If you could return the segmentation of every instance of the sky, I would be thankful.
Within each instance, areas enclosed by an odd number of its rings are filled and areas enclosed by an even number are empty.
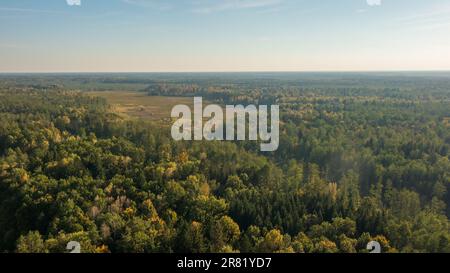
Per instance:
[[[450,1],[446,0],[0,0],[0,72],[217,72],[240,71],[374,71],[417,70],[450,70]]]

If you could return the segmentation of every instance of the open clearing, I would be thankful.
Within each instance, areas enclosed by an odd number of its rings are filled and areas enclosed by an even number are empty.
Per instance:
[[[88,95],[101,97],[106,99],[108,103],[112,105],[114,112],[115,112],[127,118],[138,118],[154,120],[159,120],[170,119],[172,109],[175,105],[182,104],[188,105],[189,107],[193,107],[193,98],[183,97],[148,96],[145,92],[121,91],[98,91],[96,92],[87,92]]]

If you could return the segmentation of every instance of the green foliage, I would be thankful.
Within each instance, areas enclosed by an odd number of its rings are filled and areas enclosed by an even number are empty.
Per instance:
[[[254,142],[175,142],[171,140],[169,129],[160,123],[123,119],[114,113],[105,100],[91,97],[60,87],[2,85],[0,94],[0,250],[8,252],[67,252],[66,246],[69,241],[81,242],[83,252],[297,252],[308,253],[367,252],[366,245],[371,240],[379,241],[384,252],[450,252],[450,163],[449,158],[450,146],[448,81],[442,79],[431,81],[424,79],[413,86],[401,81],[389,83],[389,88],[365,78],[340,82],[319,81],[307,77],[301,84],[294,79],[229,82],[194,80],[190,83],[174,79],[148,86],[147,93],[162,95],[204,95],[207,99],[221,103],[280,103],[282,121],[279,151],[262,155]]]

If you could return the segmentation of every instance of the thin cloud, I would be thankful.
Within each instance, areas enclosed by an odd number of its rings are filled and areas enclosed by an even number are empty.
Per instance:
[[[442,22],[444,23],[439,23],[426,25],[422,26],[416,28],[416,30],[434,30],[438,29],[449,28],[450,26],[450,22]]]
[[[1,44],[0,42],[0,48],[14,49],[18,49],[25,48],[25,46],[20,44]]]
[[[211,3],[212,1],[197,1],[196,7],[192,10],[197,13],[208,13],[224,11],[231,10],[252,9],[272,7],[276,6],[282,3],[282,0],[222,0],[218,1],[214,1],[216,3]]]
[[[138,6],[143,7],[156,9],[161,10],[169,10],[173,8],[173,6],[166,1],[158,0],[122,0],[124,3]]]
[[[62,14],[63,12],[51,10],[32,9],[14,8],[4,7],[0,7],[0,11],[14,12],[21,13],[39,13],[58,14]]]
[[[67,4],[67,5],[72,6],[81,6],[81,0],[66,0]]]
[[[400,24],[405,26],[410,27],[415,30],[433,30],[443,28],[447,28],[450,24],[450,6],[440,6],[429,10],[422,13],[411,15],[406,17],[398,18],[397,21]]]
[[[366,0],[367,4],[370,6],[380,6],[382,4],[382,0]]]
[[[403,22],[413,22],[434,19],[438,17],[442,17],[449,16],[450,14],[450,8],[445,8],[443,9],[435,10],[409,16],[400,18],[399,17],[398,21]]]
[[[142,7],[163,10],[183,9],[186,11],[197,13],[209,13],[225,11],[232,10],[253,9],[274,8],[278,7],[284,0],[193,0],[187,1],[181,5],[172,5],[167,3],[167,1],[159,0],[123,0],[121,1],[127,4],[134,5]]]

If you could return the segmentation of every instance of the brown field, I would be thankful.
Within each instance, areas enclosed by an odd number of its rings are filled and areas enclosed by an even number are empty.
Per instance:
[[[115,112],[126,118],[138,118],[154,120],[170,120],[171,112],[174,105],[181,104],[188,105],[192,110],[193,104],[193,98],[181,97],[148,96],[145,92],[121,91],[99,91],[97,92],[87,92],[88,95],[101,97],[106,99],[112,106],[114,111]]]
[[[445,117],[443,121],[445,126],[450,127],[450,117]]]

